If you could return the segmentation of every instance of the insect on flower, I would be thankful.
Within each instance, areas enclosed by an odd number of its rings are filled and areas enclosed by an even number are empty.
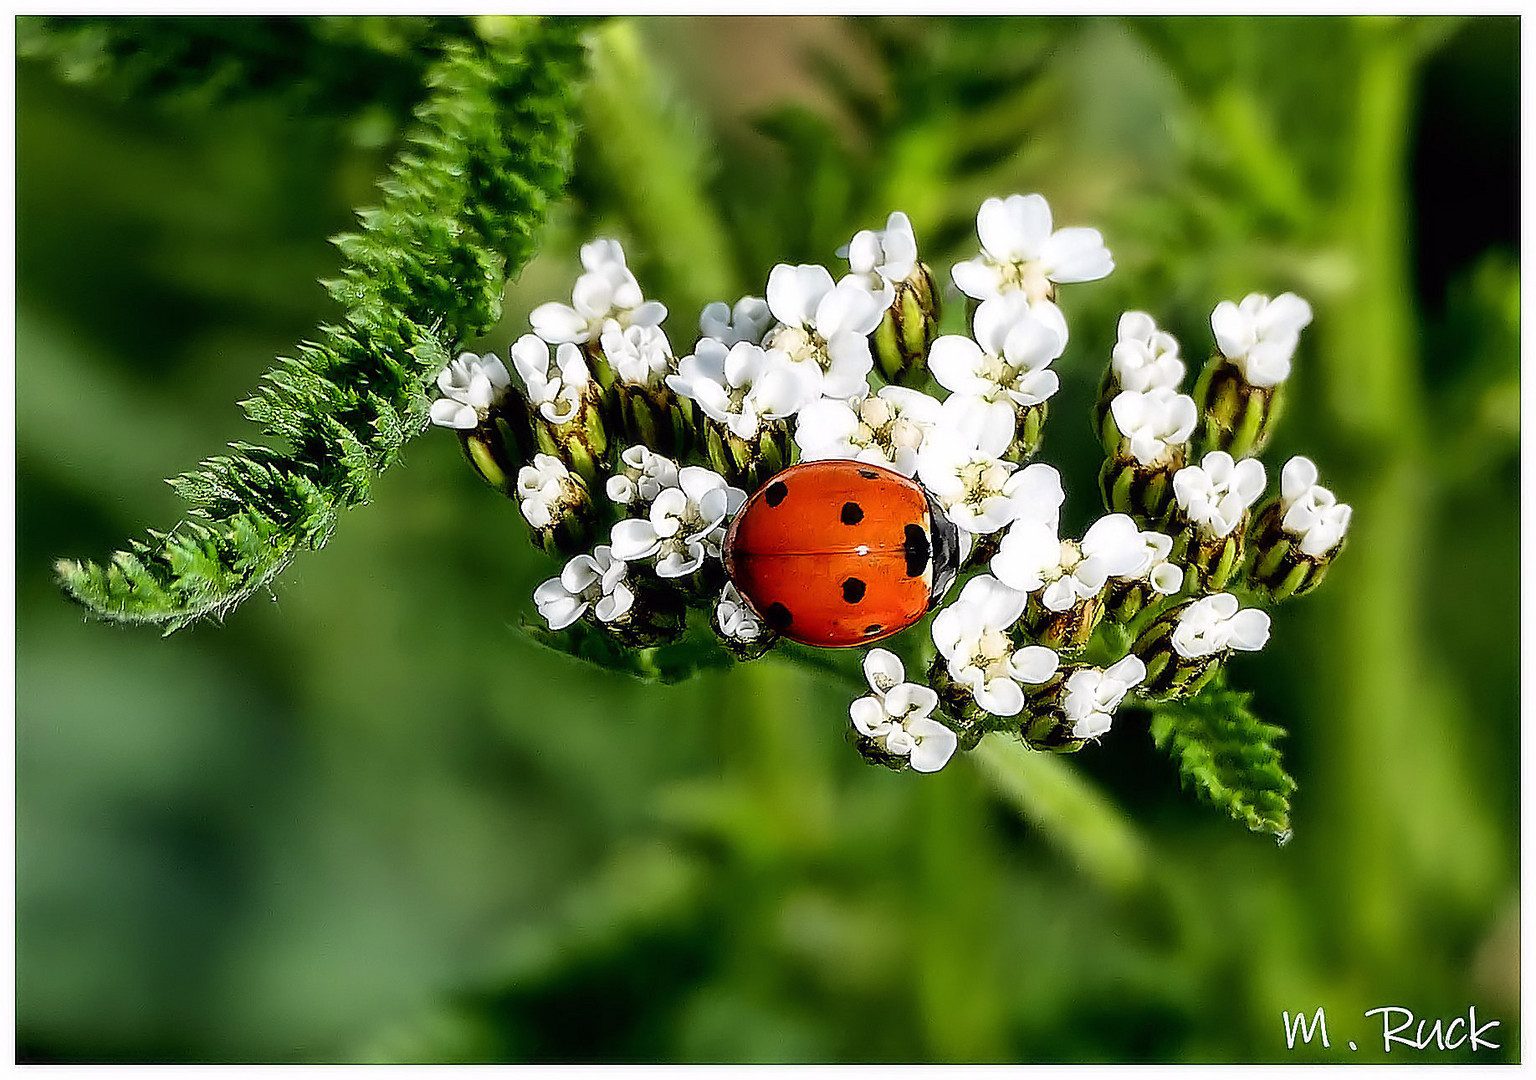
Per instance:
[[[896,633],[919,620],[954,582],[960,563],[958,531],[935,498],[916,481],[886,468],[850,460],[827,460],[800,464],[778,473],[749,498],[730,524],[723,547],[726,571],[739,592],[777,634],[805,644],[832,648],[864,645]]]

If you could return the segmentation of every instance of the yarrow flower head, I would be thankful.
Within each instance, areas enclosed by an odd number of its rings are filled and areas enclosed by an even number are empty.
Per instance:
[[[592,554],[579,554],[570,559],[559,576],[547,580],[534,591],[534,599],[540,614],[546,619],[551,630],[561,630],[574,623],[590,609],[601,623],[610,624],[623,619],[633,608],[634,594],[626,582],[627,564],[613,558],[610,545],[598,545]]]
[[[1200,465],[1189,465],[1175,473],[1173,484],[1176,502],[1187,519],[1217,537],[1226,537],[1235,530],[1248,510],[1264,491],[1266,480],[1264,467],[1257,459],[1249,458],[1236,463],[1225,451],[1213,451],[1204,457]]]
[[[1095,280],[1107,276],[1115,266],[1098,230],[1090,228],[1054,229],[1050,207],[1041,194],[986,199],[977,216],[977,229],[983,252],[973,259],[952,267],[953,282],[966,295],[980,301],[1011,290],[1022,290],[1030,300],[1048,300],[1054,295],[1054,285]]]
[[[728,349],[718,340],[705,337],[698,342],[695,353],[679,361],[678,374],[667,376],[667,384],[678,394],[695,400],[708,417],[725,425],[736,436],[747,441],[757,436],[766,423],[791,417],[809,400],[807,384],[780,354],[742,340]]]
[[[677,486],[662,490],[651,504],[647,517],[624,519],[613,526],[611,542],[614,556],[627,562],[655,558],[657,576],[664,578],[684,577],[699,569],[707,558],[719,559],[726,530],[725,521],[745,502],[746,492],[728,485],[718,473],[695,465],[679,469]]]
[[[766,300],[752,296],[744,296],[738,300],[733,308],[722,301],[711,302],[702,309],[699,321],[700,332],[703,336],[716,339],[728,347],[744,341],[755,345],[760,344],[775,320]]]
[[[582,246],[581,259],[585,271],[576,282],[571,306],[550,301],[534,309],[530,316],[535,333],[549,344],[586,343],[598,338],[608,320],[617,321],[623,328],[631,325],[658,326],[667,316],[666,306],[654,301],[646,301],[633,274],[627,267],[623,249],[617,240],[599,239]]]
[[[1123,514],[1113,514],[1100,518],[1086,532],[1081,542],[1058,539],[1056,524],[1029,519],[1017,521],[1009,529],[991,563],[992,573],[1007,586],[1026,594],[1041,592],[1041,603],[1049,611],[1060,612],[1097,595],[1110,578],[1131,574],[1147,562],[1147,546],[1133,519]]]
[[[940,423],[941,403],[925,394],[901,386],[886,386],[871,396],[844,401],[824,397],[802,407],[797,415],[795,437],[803,461],[844,458],[882,465],[908,476],[916,476],[920,451],[927,435]]]
[[[1290,459],[1282,469],[1281,486],[1282,528],[1300,538],[1299,547],[1303,554],[1316,558],[1326,554],[1341,544],[1350,522],[1352,510],[1349,504],[1339,503],[1330,490],[1318,484],[1318,468],[1309,458],[1298,456]]]
[[[975,535],[994,533],[1022,515],[1051,513],[1054,526],[1054,513],[1063,500],[1058,472],[1049,466],[1037,463],[1015,472],[1016,466],[972,445],[949,430],[936,429],[919,454],[918,475],[924,485],[941,502],[952,522],[959,528]]]
[[[1146,675],[1146,666],[1136,655],[1128,655],[1106,669],[1082,668],[1072,672],[1066,679],[1062,703],[1074,739],[1097,739],[1109,731],[1115,714],[1127,693],[1141,683]]]
[[[882,311],[891,305],[895,291],[895,285],[912,277],[918,266],[918,255],[916,239],[910,220],[903,211],[890,213],[884,230],[862,230],[855,234],[850,243],[839,248],[836,254],[850,262],[850,277],[859,282],[878,300]]]
[[[1194,400],[1169,388],[1160,388],[1144,392],[1126,390],[1116,396],[1111,403],[1111,414],[1122,437],[1128,441],[1132,455],[1144,466],[1153,466],[1163,461],[1170,450],[1187,443],[1198,421],[1198,413]]]
[[[511,348],[510,353],[514,366],[526,388],[530,404],[547,422],[561,426],[574,419],[581,408],[584,394],[593,383],[583,352],[573,344],[566,343],[556,347],[554,362],[551,362],[551,346],[536,334],[527,334],[518,339]]]
[[[866,380],[874,365],[868,337],[880,323],[883,312],[878,300],[857,281],[846,279],[835,285],[829,271],[819,265],[779,265],[770,273],[766,301],[779,324],[764,338],[764,346],[783,354],[806,382],[807,396],[849,398],[868,392]]]
[[[650,504],[665,488],[678,486],[678,467],[671,459],[651,451],[645,446],[637,445],[627,448],[621,455],[619,469],[606,482],[605,492],[612,503],[626,506],[636,503]]]
[[[905,681],[905,671],[900,659],[887,650],[876,648],[867,653],[863,666],[872,693],[853,702],[850,708],[850,717],[855,730],[887,754],[907,758],[915,771],[927,773],[938,771],[950,760],[958,745],[957,733],[930,716],[938,705],[937,693],[928,686]]]
[[[491,409],[501,402],[511,384],[510,374],[500,359],[493,354],[477,355],[466,352],[450,363],[437,377],[437,385],[443,397],[432,403],[429,416],[433,424],[457,430],[472,430],[485,421]]]
[[[1228,650],[1258,651],[1268,642],[1271,620],[1268,614],[1257,609],[1240,609],[1238,598],[1228,593],[1218,593],[1191,602],[1179,612],[1170,643],[1179,655],[1187,659],[1200,659]]]
[[[1288,377],[1301,330],[1312,321],[1312,311],[1307,302],[1294,294],[1287,292],[1273,299],[1258,293],[1247,295],[1239,305],[1226,300],[1217,305],[1211,316],[1211,327],[1222,355],[1239,370],[1246,381],[1255,387],[1274,387]]]
[[[600,338],[603,353],[619,381],[642,386],[658,386],[672,369],[673,355],[666,333],[658,326],[635,324],[626,327],[611,318],[604,325]]]
[[[974,338],[948,334],[935,340],[929,358],[930,371],[938,382],[954,393],[943,403],[958,428],[978,432],[978,444],[1001,455],[1013,440],[1019,409],[1040,404],[1055,394],[1059,386],[1058,376],[1048,365],[1063,353],[1068,338],[1067,325],[1059,309],[1049,301],[1030,302],[1023,293],[1013,292],[987,299],[977,307],[973,327]]]
[[[956,601],[938,613],[932,624],[933,641],[946,663],[949,678],[965,689],[983,710],[997,716],[1016,716],[1024,709],[1025,699],[1023,686],[1045,684],[1056,672],[1060,659],[1053,650],[1037,645],[1017,647],[1008,632],[1022,615],[1027,597],[985,573],[969,580]]]
[[[1177,390],[1185,376],[1185,365],[1180,357],[1179,344],[1172,334],[1159,330],[1152,316],[1141,311],[1127,311],[1120,316],[1117,332],[1117,341],[1111,354],[1111,368],[1116,382],[1121,389],[1142,392],[1165,388]]]

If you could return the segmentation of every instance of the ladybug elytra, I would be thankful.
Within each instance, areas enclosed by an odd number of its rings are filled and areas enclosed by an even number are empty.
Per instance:
[[[782,636],[807,645],[835,648],[865,645],[896,633],[919,620],[955,581],[959,559],[959,532],[937,501],[917,481],[883,467],[851,460],[821,460],[793,466],[775,475],[750,497],[730,523],[724,546],[725,569],[739,592],[770,628]]]

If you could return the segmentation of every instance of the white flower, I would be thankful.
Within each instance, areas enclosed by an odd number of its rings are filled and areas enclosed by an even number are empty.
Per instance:
[[[1250,458],[1237,462],[1225,451],[1215,451],[1206,455],[1200,465],[1187,466],[1175,473],[1173,485],[1176,502],[1189,520],[1205,527],[1218,538],[1230,535],[1248,509],[1262,495],[1266,482],[1265,470],[1259,460]]]
[[[1096,738],[1109,731],[1114,714],[1128,691],[1142,682],[1146,674],[1145,664],[1135,655],[1128,655],[1107,669],[1087,668],[1073,672],[1066,680],[1063,707],[1068,720],[1072,722],[1071,736],[1080,739]]]
[[[636,324],[625,327],[615,320],[609,319],[604,325],[600,339],[602,350],[619,381],[644,386],[657,386],[672,368],[673,354],[666,334],[660,327]]]
[[[1123,389],[1143,392],[1160,388],[1178,388],[1185,376],[1185,366],[1179,355],[1179,344],[1172,335],[1158,329],[1151,315],[1138,311],[1127,311],[1119,318],[1116,343],[1112,351],[1111,366],[1119,386]]]
[[[1315,558],[1326,554],[1341,543],[1348,528],[1352,514],[1351,505],[1338,502],[1332,492],[1317,484],[1318,468],[1309,458],[1298,456],[1289,460],[1283,468],[1281,482],[1282,528],[1301,538],[1299,547],[1304,554]]]
[[[862,230],[855,234],[850,243],[839,248],[836,254],[849,260],[850,276],[859,281],[880,303],[882,312],[894,300],[894,285],[908,279],[916,270],[918,258],[916,239],[910,221],[904,212],[896,211],[889,215],[885,229],[880,231]]]
[[[746,643],[757,641],[762,633],[762,626],[756,614],[740,595],[734,584],[727,582],[717,603],[716,610],[717,621],[721,631],[726,637]]]
[[[726,530],[725,519],[738,510],[747,497],[744,491],[727,485],[723,477],[705,467],[689,466],[679,469],[677,485],[661,491],[653,501],[647,517],[621,520],[613,526],[611,540],[614,557],[628,562],[656,557],[656,571],[659,577],[683,577],[696,571],[707,558],[719,558]]]
[[[933,429],[919,452],[918,478],[941,503],[953,523],[961,529],[974,534],[993,533],[1021,516],[1049,518],[1053,524],[1062,499],[1059,474],[1050,466],[1037,463],[1015,473],[1016,466],[971,445],[951,431],[942,427]]]
[[[722,301],[711,302],[703,308],[698,322],[702,336],[714,338],[730,346],[742,341],[759,344],[773,323],[773,316],[766,301],[758,297],[744,296],[738,300],[733,309]]]
[[[1027,600],[1024,594],[1011,589],[989,575],[979,575],[967,582],[958,600],[938,613],[932,624],[932,636],[939,653],[944,656],[950,677],[970,690],[976,703],[995,716],[1014,716],[1023,710],[1025,699],[1022,684],[1039,685],[1055,675],[1060,660],[1052,649],[1034,645],[1016,648],[1007,631],[1021,616]]]
[[[621,455],[619,470],[607,480],[605,489],[609,500],[619,505],[628,505],[637,501],[652,502],[663,489],[677,486],[678,467],[671,459],[651,451],[642,444],[627,448]]]
[[[510,376],[504,364],[493,353],[480,356],[466,352],[451,362],[437,377],[437,385],[444,396],[433,403],[430,409],[430,421],[441,426],[461,430],[474,429],[485,419],[490,409],[501,401],[510,385]]]
[[[930,717],[938,702],[937,694],[928,686],[905,681],[905,672],[900,659],[885,649],[873,649],[866,655],[863,667],[873,693],[854,701],[850,707],[850,719],[860,734],[873,740],[890,754],[909,757],[914,770],[926,773],[938,771],[950,760],[958,745],[958,738],[951,729]]]
[[[728,349],[716,339],[706,337],[699,340],[694,354],[679,361],[678,374],[667,376],[667,384],[679,395],[695,400],[708,417],[726,425],[733,434],[745,440],[755,439],[765,422],[784,419],[794,414],[809,399],[807,386],[780,354],[742,340]]]
[[[563,498],[571,482],[569,469],[558,459],[550,454],[535,454],[533,462],[519,469],[517,481],[521,513],[534,528],[547,528],[553,523],[554,511]]]
[[[555,352],[555,363],[551,364],[550,345],[536,334],[525,334],[512,345],[510,352],[515,369],[526,387],[530,403],[546,420],[557,425],[566,423],[573,419],[580,407],[583,393],[591,379],[581,348],[569,343],[559,345]]]
[[[598,337],[607,321],[611,318],[626,327],[630,325],[657,326],[665,319],[667,312],[663,304],[645,301],[637,281],[627,267],[622,247],[617,240],[597,239],[581,247],[581,260],[586,271],[578,278],[573,291],[572,307],[551,301],[534,309],[530,317],[535,333],[550,344],[583,343]]]
[[[977,215],[977,230],[983,251],[976,258],[952,267],[953,282],[965,294],[980,301],[1017,288],[1034,300],[1049,297],[1052,283],[1074,283],[1104,278],[1115,265],[1096,228],[1067,228],[1054,231],[1049,203],[1039,194],[986,199]]]
[[[1079,601],[1095,597],[1110,578],[1130,575],[1146,561],[1147,546],[1131,517],[1121,513],[1103,516],[1088,529],[1081,542],[1059,540],[1055,525],[1029,519],[1017,521],[1010,527],[990,565],[993,574],[1006,585],[1025,594],[1043,590],[1041,602],[1049,611],[1066,611]]]
[[[1147,581],[1155,592],[1164,595],[1173,595],[1183,586],[1184,568],[1169,561],[1173,543],[1172,538],[1162,533],[1148,530],[1140,534],[1143,551],[1142,559],[1133,570],[1117,576],[1122,580]]]
[[[1059,386],[1058,375],[1047,366],[1063,352],[1068,337],[1066,321],[1057,307],[1047,301],[1031,303],[1023,293],[1012,292],[983,301],[976,311],[973,327],[974,338],[945,334],[934,342],[927,362],[935,379],[953,393],[943,406],[962,430],[975,431],[977,444],[1000,455],[1013,440],[1020,408],[1039,404],[1055,394]]]
[[[1169,388],[1161,388],[1143,392],[1123,390],[1111,402],[1111,413],[1121,434],[1129,440],[1132,453],[1142,465],[1155,465],[1169,448],[1186,442],[1193,432],[1198,420],[1198,411],[1194,399]]]
[[[1271,622],[1269,614],[1256,609],[1240,609],[1237,597],[1228,593],[1218,593],[1195,601],[1180,611],[1170,640],[1174,650],[1185,659],[1200,659],[1228,649],[1258,651],[1268,642]]]
[[[877,300],[858,282],[846,278],[835,286],[829,272],[822,266],[779,264],[770,274],[767,290],[768,305],[780,324],[765,338],[764,345],[784,354],[806,380],[809,396],[847,398],[867,394],[867,378],[874,365],[867,336],[880,324],[883,313]]]
[[[1288,291],[1272,300],[1261,294],[1248,294],[1239,305],[1226,300],[1217,305],[1211,316],[1211,326],[1221,353],[1238,368],[1247,382],[1256,387],[1273,387],[1288,377],[1301,330],[1312,321],[1312,312],[1308,302]]]
[[[823,397],[804,406],[797,415],[795,437],[802,461],[847,458],[885,466],[910,477],[916,475],[919,453],[927,433],[940,422],[941,404],[931,396],[901,386],[883,387],[876,395],[847,401]]]
[[[558,577],[545,581],[533,593],[540,615],[547,620],[551,630],[561,630],[575,622],[590,608],[602,623],[613,623],[626,615],[633,606],[634,594],[626,583],[627,567],[625,563],[614,559],[609,545],[599,545],[591,555],[581,554],[571,558]]]

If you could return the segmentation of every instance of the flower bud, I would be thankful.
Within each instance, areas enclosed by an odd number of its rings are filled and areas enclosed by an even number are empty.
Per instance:
[[[1140,635],[1131,650],[1146,665],[1146,678],[1140,693],[1153,700],[1164,701],[1180,699],[1198,692],[1214,675],[1219,666],[1232,650],[1257,651],[1267,642],[1270,629],[1269,615],[1256,609],[1240,609],[1237,598],[1227,593],[1219,593],[1178,604],[1158,615]]]
[[[627,444],[645,446],[674,459],[684,457],[693,445],[697,424],[696,411],[693,402],[679,396],[664,384],[652,387],[618,380],[610,392],[614,424]]]
[[[1110,579],[1105,591],[1105,619],[1123,626],[1143,611],[1148,604],[1179,592],[1183,587],[1186,575],[1185,568],[1170,561],[1173,548],[1173,539],[1156,531],[1142,531],[1141,540],[1145,547],[1145,560],[1130,573]]]
[[[937,331],[940,314],[940,301],[931,270],[926,264],[918,263],[908,278],[894,283],[894,300],[870,339],[876,365],[882,376],[892,384],[914,387],[922,386],[928,379],[926,360]]]
[[[1100,492],[1107,510],[1128,514],[1144,527],[1157,528],[1167,521],[1173,506],[1173,476],[1187,460],[1188,442],[1198,419],[1193,399],[1166,387],[1143,392],[1124,390],[1111,401],[1109,422],[1116,446],[1099,473]]]
[[[721,422],[701,416],[700,428],[703,448],[710,465],[732,485],[752,492],[791,463],[791,436],[787,422],[780,420],[763,422],[756,437],[750,440],[740,438]]]
[[[536,454],[532,464],[522,467],[516,480],[521,512],[529,527],[534,544],[553,557],[570,557],[588,550],[593,530],[594,509],[587,486],[579,476],[571,472],[559,459],[547,454]]]
[[[534,429],[536,445],[541,452],[558,458],[588,484],[599,484],[608,458],[609,448],[606,426],[602,417],[601,400],[596,384],[592,383],[583,388],[572,416],[564,423],[553,422],[542,413],[535,416]]]
[[[1043,428],[1048,412],[1048,402],[1043,401],[1019,408],[1014,440],[1003,455],[1003,459],[1021,464],[1038,452],[1043,440]]]
[[[1248,583],[1272,600],[1282,600],[1310,592],[1321,583],[1328,567],[1342,550],[1352,511],[1348,504],[1338,503],[1331,492],[1317,484],[1317,468],[1308,458],[1293,457],[1282,470],[1281,495],[1267,504],[1255,516],[1249,535]]]
[[[1032,641],[1052,649],[1063,656],[1072,655],[1082,650],[1088,643],[1104,615],[1105,607],[1103,594],[1079,600],[1063,611],[1053,611],[1045,607],[1041,601],[1042,593],[1036,592],[1031,594],[1022,619],[1022,625]]]
[[[1273,433],[1283,410],[1283,383],[1265,387],[1254,386],[1246,381],[1237,367],[1218,353],[1207,363],[1197,383],[1194,396],[1200,403],[1203,421],[1200,439],[1203,450],[1224,450],[1236,458],[1252,457],[1262,451]]]
[[[1184,464],[1185,447],[1171,447],[1155,465],[1145,465],[1132,456],[1118,454],[1106,459],[1098,475],[1099,490],[1105,507],[1112,512],[1129,514],[1140,526],[1155,529],[1167,524],[1173,510],[1172,477]]]
[[[1031,697],[1019,727],[1020,736],[1030,748],[1059,753],[1076,752],[1089,740],[1099,738],[1110,730],[1114,715],[1129,692],[1140,684],[1146,674],[1144,666],[1136,656],[1130,654],[1106,669],[1081,664],[1061,669]]]
[[[513,344],[510,357],[527,390],[528,399],[534,411],[535,442],[542,453],[558,458],[590,485],[596,485],[609,453],[608,437],[601,406],[604,391],[590,373],[588,348],[592,343],[580,345],[566,341],[557,347],[552,361],[549,344],[530,333]]]
[[[516,475],[522,463],[530,458],[535,451],[531,413],[523,396],[512,389],[476,428],[458,431],[462,450],[471,468],[490,486],[509,498],[516,496]]]

